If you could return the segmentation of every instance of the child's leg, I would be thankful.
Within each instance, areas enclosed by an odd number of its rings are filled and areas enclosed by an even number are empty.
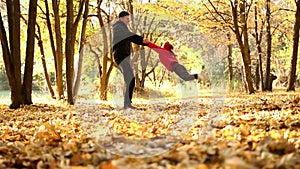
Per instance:
[[[196,79],[198,79],[198,75],[196,74],[189,74],[186,68],[182,65],[178,63],[174,63],[172,66],[174,71],[179,77],[185,81],[190,81]]]

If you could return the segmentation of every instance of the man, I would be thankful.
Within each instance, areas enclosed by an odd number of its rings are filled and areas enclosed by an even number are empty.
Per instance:
[[[130,20],[129,15],[130,15],[127,11],[122,11],[119,15],[119,19],[113,26],[113,51],[114,59],[119,68],[122,72],[126,86],[126,88],[124,98],[124,109],[128,108],[132,109],[136,109],[132,104],[132,97],[135,85],[135,79],[130,59],[130,46],[131,42],[132,42],[139,45],[147,46],[148,40],[130,31],[129,30],[127,26],[128,25]]]

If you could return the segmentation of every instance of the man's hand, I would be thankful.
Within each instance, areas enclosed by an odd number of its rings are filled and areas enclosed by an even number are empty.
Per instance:
[[[144,44],[148,44],[149,43],[148,39],[144,38],[143,41]]]

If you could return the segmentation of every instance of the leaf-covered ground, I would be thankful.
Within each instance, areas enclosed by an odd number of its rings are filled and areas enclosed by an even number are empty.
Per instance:
[[[211,120],[210,114],[215,103],[211,101],[210,97],[205,97],[196,102],[170,102],[167,107],[156,105],[162,113],[152,117],[149,109],[135,111],[140,119],[145,118],[149,121],[138,121],[128,116],[122,116],[119,110],[109,105],[102,104],[93,107],[85,105],[76,108],[60,103],[51,103],[45,104],[39,103],[16,110],[10,110],[7,105],[0,105],[0,168],[63,168],[82,169],[87,168],[120,169],[127,168],[132,169],[136,168],[159,169],[167,168],[174,169],[192,168],[199,169],[217,168],[228,169],[300,169],[300,97],[294,93],[280,93],[268,94],[267,93],[251,95],[234,94],[228,95],[221,110],[219,110],[217,120]],[[196,110],[198,119],[186,134],[168,139],[170,128],[178,119],[180,111],[183,107]],[[133,146],[134,142],[129,138],[139,138],[146,148],[140,152],[138,146]],[[146,154],[149,147],[156,151],[156,156],[139,156],[139,154]],[[82,119],[85,114],[81,112],[91,112],[95,115],[88,121]],[[98,132],[104,132],[105,138],[97,138]],[[178,123],[177,128],[183,127],[189,123]],[[106,128],[110,128],[114,134],[107,132]],[[150,105],[137,105],[144,108]],[[96,123],[104,119],[105,123]],[[128,152],[130,149],[133,153]]]

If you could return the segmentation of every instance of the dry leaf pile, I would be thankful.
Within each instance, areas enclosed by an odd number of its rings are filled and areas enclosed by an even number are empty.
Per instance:
[[[300,169],[300,97],[295,94],[264,94],[251,95],[228,95],[220,107],[215,109],[215,102],[209,97],[184,102],[176,101],[161,105],[157,104],[156,113],[151,109],[146,109],[151,105],[143,104],[137,106],[146,108],[132,112],[121,111],[110,105],[101,104],[95,105],[84,104],[76,107],[67,106],[63,104],[37,104],[30,106],[25,106],[17,110],[10,110],[7,105],[0,105],[0,168],[47,168],[56,169],[60,168],[83,169],[87,168],[122,169],[146,168],[151,169],[182,169],[186,168],[197,169],[208,169],[212,168],[233,169]]]

